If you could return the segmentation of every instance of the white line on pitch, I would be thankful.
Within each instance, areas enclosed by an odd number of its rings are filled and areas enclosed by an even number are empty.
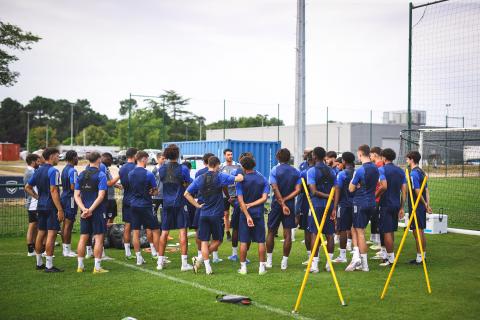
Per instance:
[[[130,268],[136,270],[141,271],[165,279],[178,283],[186,285],[205,291],[218,295],[223,294],[230,294],[219,290],[210,288],[200,284],[171,276],[158,272],[152,270],[146,269],[133,265],[115,260],[110,261],[110,262]],[[261,309],[284,316],[297,319],[306,320],[312,320],[314,319],[297,314],[293,314],[284,310],[273,307],[256,302],[252,300],[252,305]]]

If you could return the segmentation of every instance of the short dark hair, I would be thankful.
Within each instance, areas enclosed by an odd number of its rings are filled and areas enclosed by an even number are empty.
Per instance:
[[[381,155],[382,151],[383,150],[379,147],[375,147],[377,146],[373,147],[370,149],[370,153],[374,153],[380,155]]]
[[[165,148],[164,152],[163,152],[166,159],[171,160],[177,160],[179,157],[180,151],[179,147],[175,144],[170,144]]]
[[[381,151],[381,156],[385,158],[386,160],[390,161],[394,161],[396,158],[396,154],[394,150],[390,148],[387,148]]]
[[[308,162],[313,161],[313,151],[309,151],[306,156],[307,163]]]
[[[51,155],[58,154],[60,153],[58,149],[53,147],[48,147],[50,148],[46,148],[43,152],[42,155],[46,162],[47,161],[48,161]]]
[[[252,157],[248,156],[245,156],[241,158],[240,163],[242,167],[246,170],[251,170],[256,166],[256,162],[255,161]]]
[[[322,147],[315,147],[312,152],[314,157],[318,160],[323,160],[325,158],[326,154],[326,152],[324,148]]]
[[[156,158],[162,157],[163,155],[163,153],[162,152],[158,152],[156,155]]]
[[[106,152],[102,154],[102,157],[111,159],[112,161],[113,159],[113,155],[111,153],[107,152]]]
[[[208,165],[208,159],[213,156],[215,155],[212,153],[205,153],[202,158],[203,162],[203,163]]]
[[[232,152],[233,153],[232,149],[228,148],[224,149],[223,152],[224,156],[227,152]]]
[[[97,160],[101,158],[101,156],[99,152],[94,151],[92,152],[88,153],[86,157],[89,162],[92,163],[96,162]]]
[[[342,159],[343,161],[342,157],[338,157],[336,160],[336,162],[341,163],[342,163]]]
[[[335,158],[336,160],[337,156],[337,153],[334,151],[329,151],[326,153],[326,157],[329,158]]]
[[[242,152],[239,157],[239,161],[244,157],[249,157],[254,158],[252,153],[247,151],[248,152]]]
[[[406,156],[406,158],[413,160],[415,164],[418,164],[420,162],[421,158],[421,154],[417,151],[410,151]]]
[[[191,162],[187,161],[185,161],[181,164],[184,165],[190,170],[191,168],[192,170],[192,166]]]
[[[346,163],[350,164],[354,164],[355,159],[355,155],[351,152],[345,152],[343,153],[342,154],[342,160]]]
[[[290,161],[291,155],[290,151],[286,148],[281,148],[283,149],[278,150],[276,154],[276,157],[278,161],[282,163],[286,163]]]
[[[126,158],[129,159],[134,158],[136,155],[138,151],[138,150],[139,149],[131,147],[133,148],[128,148],[126,152]]]
[[[74,150],[70,150],[66,152],[65,156],[65,160],[68,161],[73,161],[75,157],[77,157],[78,156],[76,151]]]
[[[39,158],[41,157],[36,154],[28,154],[25,160],[26,160],[27,165],[31,165],[34,161],[35,162],[39,159],[41,159]]]
[[[144,158],[149,158],[149,154],[146,152],[142,150],[141,150],[137,152],[135,156],[136,161],[138,161]]]
[[[208,166],[212,168],[220,164],[220,160],[219,158],[215,156],[211,156],[208,160]]]
[[[370,154],[370,147],[366,144],[362,144],[364,145],[360,145],[357,150],[361,152],[365,156],[369,156]]]

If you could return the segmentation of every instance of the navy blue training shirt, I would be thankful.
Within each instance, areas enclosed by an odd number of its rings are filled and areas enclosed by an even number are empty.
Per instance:
[[[340,188],[340,197],[338,205],[342,207],[353,207],[353,194],[355,193],[350,193],[348,189],[351,180],[355,171],[353,167],[348,167],[338,173],[335,185]]]
[[[360,207],[376,207],[375,196],[376,186],[379,180],[379,173],[378,169],[375,164],[371,162],[366,162],[361,167],[356,170],[352,179],[351,184],[356,185],[360,184],[360,188],[356,190],[354,196],[353,200],[353,204]]]
[[[43,164],[35,171],[33,175],[28,182],[29,185],[37,187],[39,197],[38,202],[37,210],[42,211],[46,211],[51,210],[56,208],[53,202],[50,191],[50,187],[53,186],[59,187],[60,183],[60,174],[58,170],[50,164]]]
[[[131,207],[138,207],[142,208],[147,207],[152,207],[153,202],[150,193],[150,189],[157,188],[157,186],[154,174],[142,167],[137,166],[134,170],[130,171],[128,176],[129,182],[129,187],[131,191],[131,195],[130,202]]]
[[[237,196],[243,196],[245,204],[251,203],[261,198],[263,194],[269,194],[270,188],[268,182],[265,177],[258,172],[256,171],[244,175],[244,179],[242,182],[236,183],[236,192]],[[263,216],[264,212],[264,204],[262,204],[257,206],[248,208],[248,211],[251,217],[259,217]]]
[[[135,163],[127,162],[120,168],[119,173],[121,183],[123,187],[123,204],[128,206],[130,205],[131,191],[129,184],[128,174],[134,169],[135,169],[136,165]]]
[[[312,186],[312,184],[316,185],[317,191],[324,193],[329,194],[334,185],[335,185],[336,177],[335,173],[333,169],[322,162],[318,162],[307,171],[307,184]],[[328,198],[321,198],[317,196],[311,196],[313,207],[325,207],[327,203]],[[323,172],[328,173],[327,177]]]
[[[71,164],[67,164],[62,171],[61,175],[61,179],[62,189],[61,199],[69,198],[73,197],[74,192],[71,187],[75,185],[75,183],[77,176],[77,172],[75,168]]]
[[[182,207],[186,205],[186,201],[183,195],[185,191],[185,186],[183,185],[192,181],[188,167],[172,161],[168,161],[160,167],[159,172],[159,177],[163,184],[163,207]],[[168,181],[169,178],[167,174],[170,169],[173,174],[173,181]]]
[[[387,181],[387,189],[382,195],[379,202],[380,206],[385,207],[389,207],[400,208],[401,197],[400,199],[402,185],[403,186],[407,183],[404,171],[399,167],[390,162],[379,168],[380,181]]]
[[[300,173],[297,169],[293,167],[286,163],[279,163],[277,166],[273,167],[270,173],[269,180],[270,185],[277,184],[279,190],[282,197],[286,197],[295,190],[296,185],[301,185]],[[294,203],[295,199],[294,198],[289,200],[286,204],[290,205]],[[275,196],[273,193],[272,198],[272,204],[275,200]]]
[[[83,203],[86,208],[88,208],[92,206],[98,196],[98,191],[107,189],[108,189],[107,182],[107,178],[106,174],[96,168],[92,167],[88,167],[82,172],[81,172],[75,184],[75,190],[80,190],[80,195]],[[91,173],[90,179],[97,188],[99,190],[97,191],[87,191],[82,190],[82,185],[86,177],[87,170]],[[95,209],[94,213],[105,213],[105,201],[102,201],[100,205]],[[105,197],[107,196],[105,193]]]

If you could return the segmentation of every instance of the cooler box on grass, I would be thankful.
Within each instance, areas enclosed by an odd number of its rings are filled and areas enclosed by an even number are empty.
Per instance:
[[[448,223],[448,215],[442,214],[437,214],[433,213],[431,214],[427,214],[426,229],[423,231],[427,234],[440,234],[447,233]],[[405,213],[405,226],[408,222],[409,213]],[[416,222],[412,222],[412,224],[414,223]]]

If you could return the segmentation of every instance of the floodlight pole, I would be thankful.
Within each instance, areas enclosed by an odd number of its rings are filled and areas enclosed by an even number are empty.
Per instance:
[[[295,166],[298,167],[302,160],[303,151],[305,148],[306,133],[305,132],[305,59],[305,0],[297,0],[297,14],[296,37],[296,76],[295,99],[295,132],[294,157]]]
[[[29,148],[30,144],[30,140],[29,136],[30,132],[30,116],[31,112],[27,112],[27,131],[26,148],[28,153],[30,150]]]
[[[277,104],[277,142],[281,141],[280,140],[280,111],[280,104]]]
[[[410,1],[409,6],[409,34],[408,57],[408,93],[407,118],[408,140],[407,146],[409,151],[411,150],[411,131],[412,127],[411,124],[412,120],[411,107],[411,72],[412,68],[411,64],[412,60],[412,15],[413,5]]]
[[[223,103],[223,140],[225,140],[226,136],[226,101],[224,98]]]
[[[71,126],[70,131],[71,131],[70,134],[70,145],[72,148],[73,144],[73,103],[71,103],[71,123],[70,128]]]
[[[131,103],[132,95],[130,92],[129,96],[128,105],[128,147],[131,147],[131,110],[132,106]]]

